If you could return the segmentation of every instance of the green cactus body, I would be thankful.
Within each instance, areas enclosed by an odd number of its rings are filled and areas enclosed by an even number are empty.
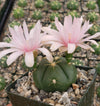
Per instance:
[[[98,15],[94,12],[89,12],[87,15],[87,19],[91,22],[95,22],[98,18]]]
[[[99,97],[100,99],[100,85],[97,89],[97,97]]]
[[[100,42],[98,43],[99,45],[99,46],[98,46],[94,44],[91,45],[91,47],[96,51],[94,52],[96,55],[100,55],[100,46]]]
[[[4,89],[6,85],[5,80],[4,78],[0,76],[0,91]]]
[[[37,20],[42,18],[42,14],[40,10],[36,10],[36,12],[35,10],[32,17]]]
[[[75,10],[78,9],[79,3],[75,0],[70,0],[67,4],[67,8],[71,10]]]
[[[14,28],[14,26],[20,26],[20,23],[16,21],[12,21],[14,22],[10,23],[10,27]]]
[[[58,1],[52,1],[50,4],[51,9],[53,10],[57,10],[61,9],[61,3]]]
[[[76,11],[72,11],[68,12],[69,13],[67,14],[72,16],[72,18],[77,17],[79,17],[79,13]]]
[[[88,31],[88,33],[92,35],[100,31],[100,26],[98,25],[93,25]]]
[[[44,1],[42,0],[36,0],[35,3],[35,7],[38,8],[43,8],[44,6]]]
[[[7,60],[7,56],[5,56],[1,58],[0,61],[0,66],[4,68],[7,68],[8,66],[6,62]]]
[[[58,17],[59,21],[60,19],[60,14],[56,12],[56,14],[54,11],[52,14],[51,12],[50,19],[52,21],[56,20],[55,19],[55,17]]]
[[[18,6],[23,7],[27,6],[27,0],[19,0],[18,2]]]
[[[83,66],[83,62],[80,60],[76,59],[72,59],[71,63],[74,65],[79,66]]]
[[[37,68],[37,70],[33,72],[33,77],[35,84],[37,87],[38,88],[43,90],[47,92],[62,91],[64,91],[68,89],[71,85],[71,84],[76,82],[76,78],[77,72],[76,68],[72,65],[71,64],[67,64],[66,60],[65,58],[61,58],[57,60],[51,64],[45,59],[42,60]]]
[[[88,1],[88,3],[86,5],[87,8],[93,10],[96,8],[96,2],[94,1]]]
[[[19,8],[14,9],[13,14],[14,18],[18,19],[24,17],[24,10],[23,9],[19,7]]]

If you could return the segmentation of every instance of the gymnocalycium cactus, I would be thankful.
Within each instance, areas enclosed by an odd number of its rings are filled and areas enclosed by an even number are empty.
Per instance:
[[[67,15],[71,15],[74,19],[74,17],[79,17],[79,13],[76,11],[71,11],[67,13],[69,14]]]
[[[27,6],[27,0],[18,0],[18,6],[23,7]]]
[[[4,78],[0,76],[0,91],[4,89],[6,85],[5,79]]]
[[[98,55],[100,55],[100,42],[98,43],[99,45],[98,46],[94,44],[91,45],[92,47],[95,51],[94,53]]]
[[[38,8],[43,8],[44,6],[44,1],[42,0],[36,0],[35,3],[35,7]]]
[[[24,17],[24,10],[23,9],[19,7],[19,8],[14,9],[13,14],[14,18],[18,19]]]
[[[53,21],[55,20],[55,16],[56,18],[57,16],[60,21],[60,14],[56,12],[52,12],[50,16],[50,20]]]
[[[87,15],[87,19],[91,22],[95,22],[98,18],[98,15],[94,12],[89,12]]]
[[[7,68],[8,66],[6,62],[7,60],[7,56],[5,56],[1,58],[0,61],[0,66],[4,68]]]
[[[67,4],[67,8],[71,10],[75,10],[78,9],[79,3],[75,0],[70,0]]]
[[[42,17],[42,12],[40,10],[36,10],[35,12],[34,10],[32,17],[37,20],[41,19]]]
[[[88,3],[86,5],[88,9],[94,10],[96,7],[96,2],[94,1],[88,1]]]
[[[55,0],[56,1],[52,1],[50,4],[51,9],[53,10],[57,10],[61,9],[61,3],[59,1]]]
[[[78,66],[83,66],[83,64],[82,60],[74,59],[72,59],[71,62],[73,65]]]
[[[55,59],[53,63],[50,64],[46,59],[43,59],[40,63],[36,71],[33,72],[33,76],[36,86],[40,89],[42,89],[48,92],[60,91],[64,91],[69,88],[69,85],[70,87],[72,83],[75,83],[76,79],[77,71],[75,67],[69,64],[67,64],[67,62],[65,58],[58,58],[58,60]]]
[[[95,33],[100,31],[100,26],[98,25],[93,25],[88,31],[88,33],[92,35],[95,34]]]

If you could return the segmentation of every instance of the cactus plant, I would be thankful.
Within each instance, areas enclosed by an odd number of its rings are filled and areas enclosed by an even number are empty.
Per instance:
[[[55,0],[56,1],[52,1],[50,4],[51,9],[53,10],[57,10],[61,9],[61,3],[59,1]]]
[[[27,0],[19,0],[18,2],[18,6],[23,7],[27,6]]]
[[[5,79],[4,78],[0,76],[0,91],[4,89],[6,85]]]
[[[96,67],[97,74],[100,75],[100,63],[98,63]]]
[[[16,21],[12,21],[14,22],[11,22],[9,26],[13,28],[14,28],[15,25],[20,26],[20,23]]]
[[[56,12],[57,13],[53,12],[52,12],[50,16],[50,20],[53,21],[55,20],[55,16],[56,18],[57,16],[60,21],[60,14]]]
[[[96,33],[96,32],[100,32],[100,26],[98,25],[93,25],[88,31],[88,33],[92,35]]]
[[[5,56],[1,58],[0,61],[0,66],[4,68],[7,68],[8,66],[6,62],[7,60],[7,56]]]
[[[43,8],[44,6],[44,1],[42,0],[36,0],[35,3],[35,7],[38,8]]]
[[[32,16],[33,18],[37,20],[42,18],[42,14],[40,10],[36,10],[36,12],[35,10]]]
[[[79,3],[75,0],[70,0],[67,4],[67,8],[71,10],[75,10],[78,9]]]
[[[76,76],[77,72],[76,68],[72,65],[71,64],[67,64],[67,62],[65,58],[55,58],[55,61],[52,63],[47,63],[49,62],[45,59],[42,59],[42,60],[37,68],[38,69],[33,72],[33,77],[35,84],[38,87],[36,88],[43,89],[45,91],[50,92],[59,91],[63,91],[67,90],[70,85],[71,87],[71,84],[76,82]]]
[[[13,14],[14,18],[18,18],[16,19],[24,17],[24,10],[23,9],[19,7],[19,8],[14,9]]]
[[[76,66],[83,66],[83,64],[82,60],[74,59],[74,57],[71,61],[72,64]]]
[[[100,85],[97,89],[97,97],[99,97],[100,99]]]
[[[72,16],[72,18],[77,17],[79,17],[79,13],[76,11],[72,11],[68,12],[69,13],[67,14]]]
[[[96,8],[96,2],[94,1],[88,1],[86,5],[87,8],[93,10]]]
[[[94,53],[97,55],[100,55],[100,46],[100,42],[98,43],[99,45],[99,46],[98,46],[94,44],[91,45],[92,47],[95,51]]]
[[[95,22],[98,18],[98,15],[94,12],[89,12],[87,15],[87,19],[91,22]]]

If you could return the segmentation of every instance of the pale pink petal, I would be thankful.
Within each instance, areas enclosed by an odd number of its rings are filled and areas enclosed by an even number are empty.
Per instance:
[[[25,20],[23,23],[23,26],[24,34],[27,41],[29,38],[28,30]]]
[[[76,48],[76,45],[71,43],[68,43],[68,52],[69,54],[74,52]]]
[[[34,57],[33,52],[26,52],[25,55],[25,62],[26,66],[31,67],[34,65]]]
[[[86,44],[78,44],[76,45],[82,48],[88,50],[92,50],[90,51],[94,52],[94,49],[90,46]]]
[[[81,41],[84,41],[96,38],[96,37],[100,36],[100,32],[95,33],[97,34],[92,35],[89,37],[88,37]]]
[[[98,46],[100,45],[94,40],[86,40],[84,41],[88,41]]]
[[[59,22],[57,17],[55,17],[55,24],[58,30],[62,32],[64,29],[63,30],[63,25]]]
[[[50,48],[51,51],[55,51],[56,50],[62,46],[63,46],[63,44],[56,42],[52,44]]]
[[[46,54],[46,57],[51,64],[53,62],[53,58],[50,52],[45,48],[38,48],[38,50],[40,50],[45,56]]]
[[[60,40],[59,36],[46,35],[42,37],[41,40],[42,42],[55,41],[59,41],[60,43],[61,39]]]
[[[0,41],[0,45],[1,49],[3,47],[14,47],[11,43],[1,42]]]
[[[86,33],[89,29],[91,26],[92,28],[92,24],[89,25],[89,21],[85,21],[83,27],[82,25],[81,31],[82,33]]]
[[[34,39],[38,36],[39,38],[40,34],[42,25],[41,26],[40,20],[39,20],[34,27],[34,28],[31,29],[30,34],[30,38],[34,38]]]
[[[12,49],[7,49],[0,52],[0,59],[4,56],[10,53],[17,51],[16,49],[10,48]]]
[[[51,27],[42,27],[42,31],[44,31],[44,32],[54,36],[59,34],[59,32],[55,30],[50,28]]]
[[[70,14],[69,16],[65,16],[64,21],[64,26],[65,30],[66,30],[69,31],[67,30],[71,31],[69,30],[72,26],[72,18]]]
[[[22,51],[18,51],[13,53],[8,57],[7,62],[7,64],[8,66],[14,62],[19,56],[23,54],[23,52]]]

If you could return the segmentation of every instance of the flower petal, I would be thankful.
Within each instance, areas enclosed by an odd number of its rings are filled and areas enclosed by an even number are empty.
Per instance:
[[[79,47],[83,48],[87,50],[92,50],[90,51],[94,52],[94,49],[90,46],[86,44],[77,44],[77,46],[81,46]]]
[[[68,43],[68,52],[69,54],[74,52],[76,48],[76,45],[71,43]]]
[[[8,66],[9,65],[13,63],[19,56],[23,54],[23,52],[22,51],[18,51],[13,53],[8,57],[7,62]]]
[[[26,40],[28,40],[29,34],[28,35],[28,30],[25,20],[23,23],[23,27],[24,33]]]
[[[46,57],[51,64],[53,62],[53,58],[50,52],[45,48],[38,48],[38,50],[40,50],[45,56],[46,54]]]
[[[12,44],[4,42],[0,42],[0,46],[1,48],[4,47],[14,47]]]
[[[56,50],[62,46],[63,46],[63,44],[55,42],[51,45],[50,49],[51,51],[55,51]]]
[[[33,52],[29,52],[25,53],[25,62],[26,66],[31,67],[34,65],[34,57]]]
[[[59,22],[57,17],[55,17],[55,24],[58,30],[62,32],[63,30],[63,25]]]
[[[7,49],[0,52],[0,59],[4,56],[8,54],[9,53],[17,51],[18,50],[14,49],[10,48],[12,49]]]

